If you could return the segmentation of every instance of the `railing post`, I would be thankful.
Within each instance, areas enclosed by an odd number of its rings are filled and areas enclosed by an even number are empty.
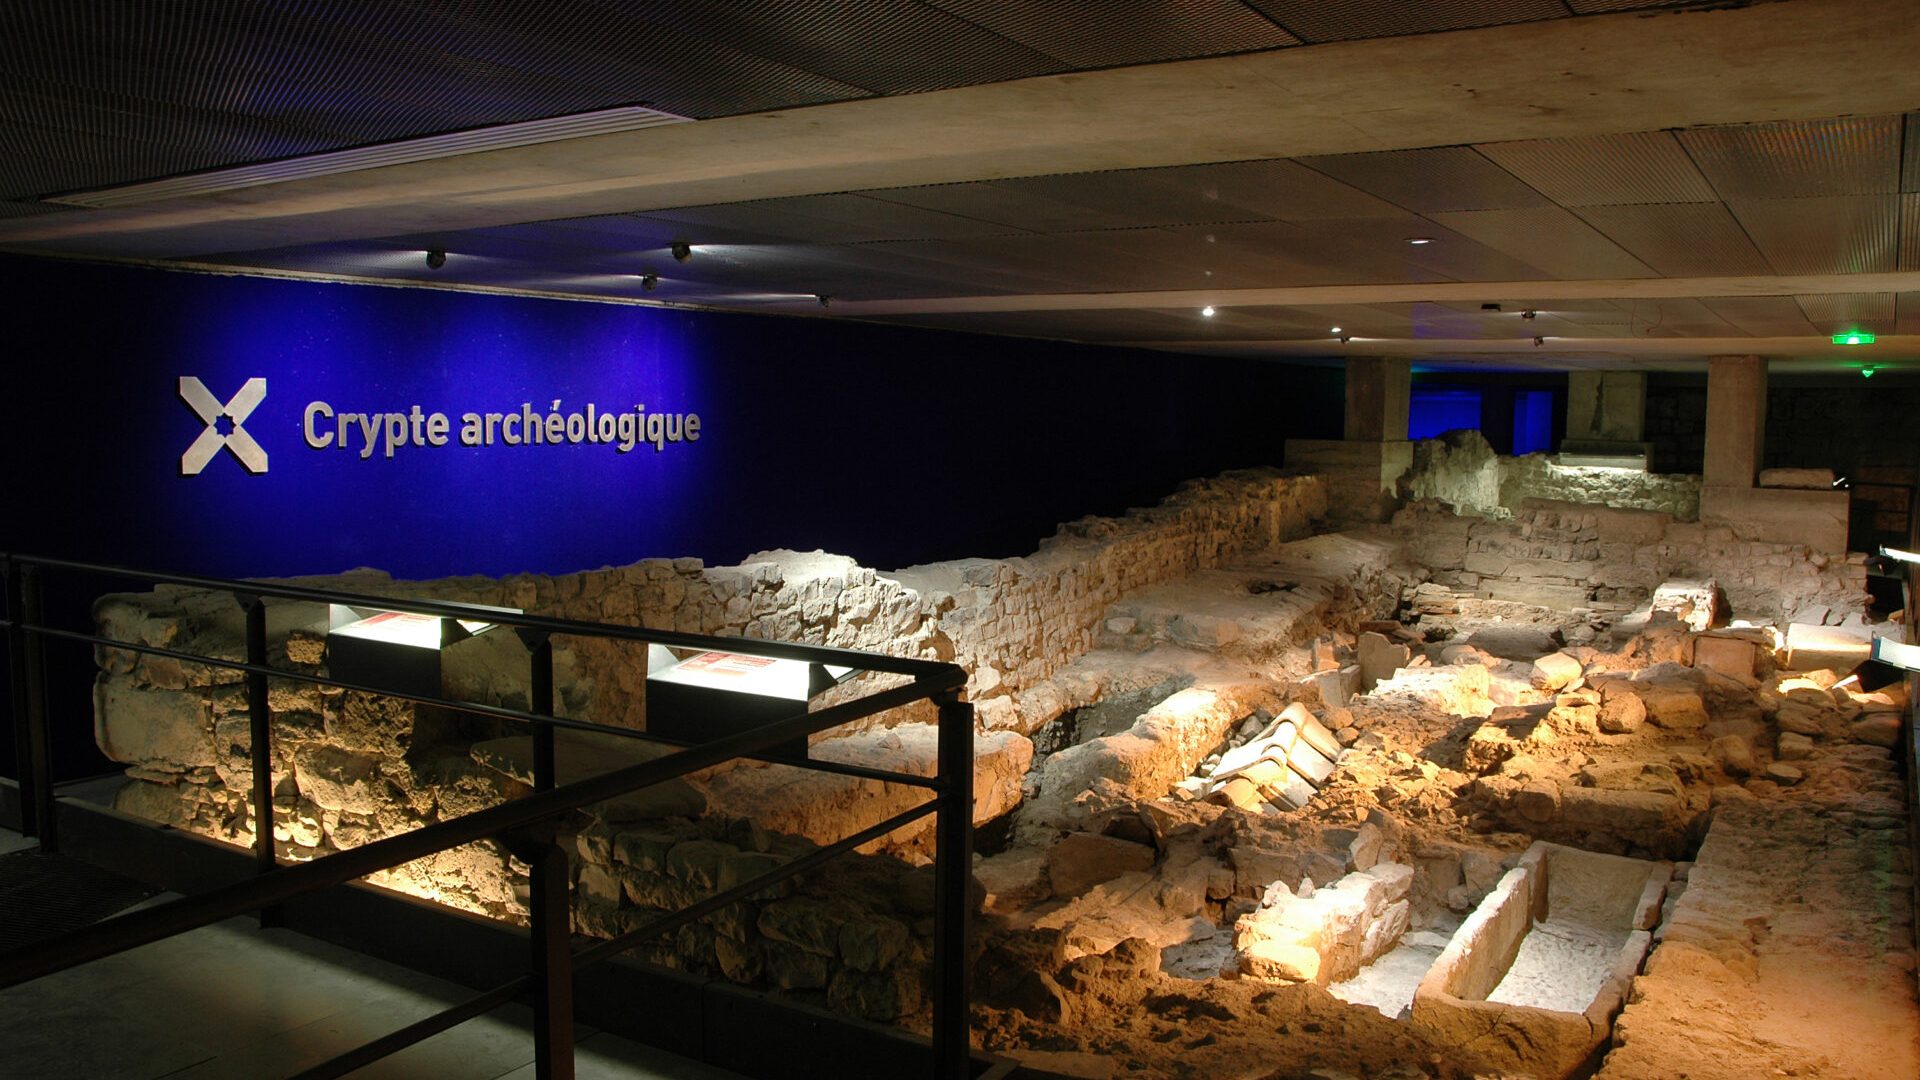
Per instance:
[[[23,706],[24,728],[15,743],[21,754],[18,767],[24,831],[37,837],[42,852],[58,851],[57,828],[48,721],[44,642],[32,629],[44,625],[44,608],[40,577],[36,566],[17,566],[8,608],[16,624],[15,638],[19,665],[15,672],[15,704]]]
[[[566,853],[548,836],[537,838],[508,837],[509,849],[529,864],[530,882],[529,906],[534,1003],[535,1075],[538,1080],[574,1080],[573,998],[569,867]]]
[[[969,984],[971,959],[968,946],[971,911],[973,744],[973,706],[960,700],[957,689],[938,695],[937,767],[942,786],[936,818],[935,921],[933,955],[933,1048],[937,1080],[965,1080],[970,1071]]]
[[[551,636],[543,632],[526,635],[531,653],[529,712],[547,716],[554,715],[553,684],[553,654]],[[548,790],[555,786],[557,770],[554,726],[545,723],[535,725],[533,733],[533,773],[535,790]]]
[[[8,555],[0,565],[0,574],[4,575],[5,605],[9,626],[7,637],[10,698],[9,726],[14,746],[15,772],[19,798],[20,830],[24,835],[35,835],[33,788],[30,778],[32,751],[29,729],[25,666],[25,630],[23,624],[23,597],[21,576],[24,570]]]
[[[250,758],[252,781],[252,812],[256,833],[254,847],[256,872],[265,873],[276,869],[274,826],[274,797],[272,773],[271,718],[267,676],[262,671],[248,671],[246,681],[250,727]],[[263,598],[244,596],[240,600],[246,605],[246,659],[251,666],[264,667],[267,662],[266,610]],[[258,921],[263,928],[283,924],[278,905],[261,908]]]

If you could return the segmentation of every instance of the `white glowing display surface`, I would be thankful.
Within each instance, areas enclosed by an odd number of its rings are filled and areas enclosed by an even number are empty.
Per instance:
[[[442,644],[441,617],[394,611],[384,611],[331,629],[332,634],[413,647],[439,650]],[[471,634],[479,633],[493,625],[482,621],[458,620],[460,626]]]
[[[649,675],[652,680],[801,701],[811,696],[809,664],[802,661],[779,659],[724,652],[704,652]],[[853,669],[828,665],[826,669],[837,681]]]
[[[1872,642],[1871,658],[1910,671],[1920,671],[1920,646],[1901,643],[1887,638],[1875,637]]]

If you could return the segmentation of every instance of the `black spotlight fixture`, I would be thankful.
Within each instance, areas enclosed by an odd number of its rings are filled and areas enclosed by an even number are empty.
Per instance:
[[[1346,335],[1341,335],[1338,340],[1342,345],[1350,343],[1350,336]]]
[[[444,266],[446,261],[446,254],[444,250],[435,249],[425,252],[425,263],[431,269],[438,269]]]
[[[671,249],[672,257],[677,261],[684,262],[690,259],[692,252],[690,243],[683,241],[672,242]]]
[[[823,308],[829,307],[832,297],[826,294],[816,294],[815,298],[820,306]]]
[[[659,282],[658,274],[648,273],[641,276],[641,284],[644,291],[651,292],[656,288]]]
[[[1536,318],[1537,314],[1534,310],[1527,310],[1522,312],[1522,318],[1526,320],[1532,320]]]
[[[1534,336],[1532,340],[1534,346],[1538,347],[1544,345],[1544,337],[1540,336]]]

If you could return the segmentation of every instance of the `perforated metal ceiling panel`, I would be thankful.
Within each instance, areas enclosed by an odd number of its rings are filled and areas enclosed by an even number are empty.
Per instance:
[[[1091,8],[1079,0],[931,0],[933,5],[1081,69],[1160,61],[1172,56],[1206,56],[1275,48],[1299,43],[1297,39],[1236,0],[1155,0]]]
[[[1581,279],[1652,277],[1655,272],[1563,207],[1549,206],[1515,210],[1499,210],[1430,214],[1431,219],[1471,239],[1560,278]]]
[[[1291,160],[1267,160],[1140,170],[1131,174],[1189,195],[1240,209],[1233,217],[1268,217],[1288,221],[1374,218],[1411,219],[1406,210]]]
[[[1675,8],[1689,6],[1699,6],[1699,0],[1566,0],[1569,7],[1577,14],[1596,14],[1621,11],[1650,9],[1655,8]]]
[[[1302,164],[1404,208],[1418,212],[1512,209],[1547,205],[1550,200],[1469,147],[1444,147],[1428,149],[1307,157],[1298,159]]]
[[[1587,206],[1575,211],[1609,239],[1663,276],[1706,276],[1767,274],[1770,266],[1723,203],[1716,202],[1647,205]]]
[[[965,19],[926,4],[881,0],[729,0],[628,0],[627,6],[636,16],[702,40],[724,41],[744,51],[880,94],[908,93],[975,83],[1002,81],[1059,71],[1065,64]]]
[[[1416,3],[1403,0],[1350,0],[1344,3],[1327,3],[1322,0],[1248,0],[1253,5],[1303,41],[1321,42],[1414,34],[1566,17],[1568,9],[1557,0],[1422,0]]]
[[[1904,155],[1901,190],[1905,192],[1920,192],[1920,113],[1908,113],[1905,118]]]
[[[1715,200],[1715,192],[1671,132],[1647,132],[1583,138],[1532,140],[1476,145],[1475,150],[1552,200],[1566,206],[1698,202]]]
[[[698,235],[716,239],[753,237],[823,243],[854,243],[883,240],[924,239],[989,235],[1013,231],[1005,226],[848,193],[656,211],[646,216],[659,220],[685,223],[686,240]]]
[[[1768,296],[1764,297],[1705,297],[1702,302],[1718,316],[1744,333],[1755,337],[1811,335],[1815,330],[1807,321],[1804,310],[1789,296]]]
[[[1678,137],[1723,200],[1746,200],[1888,193],[1899,190],[1902,127],[1898,116],[1884,116],[1692,129],[1679,132]]]
[[[1898,268],[1902,270],[1920,270],[1920,193],[1911,193],[1900,196],[1900,231]]]
[[[1806,319],[1821,333],[1830,335],[1851,329],[1861,329],[1880,334],[1892,333],[1895,322],[1895,293],[1854,293],[1794,297],[1795,301],[1805,314]]]
[[[1731,201],[1727,205],[1778,274],[1887,272],[1895,268],[1897,235],[1896,195],[1860,195],[1810,198]]]

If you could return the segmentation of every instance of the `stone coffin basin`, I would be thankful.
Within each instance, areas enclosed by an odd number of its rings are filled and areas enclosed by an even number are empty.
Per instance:
[[[1589,852],[1542,841],[1534,843],[1457,930],[1415,992],[1410,1021],[1433,1037],[1484,1056],[1491,1064],[1545,1078],[1562,1078],[1580,1067],[1608,1039],[1612,1023],[1649,948],[1672,869],[1669,864]]]

